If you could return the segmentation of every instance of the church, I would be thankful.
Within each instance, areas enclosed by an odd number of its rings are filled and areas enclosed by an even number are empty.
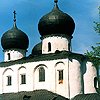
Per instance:
[[[3,49],[4,57],[4,61],[0,63],[0,100],[71,100],[100,100],[100,95],[97,91],[96,89],[98,86],[97,74],[97,70],[93,63],[89,60],[87,56],[81,54],[75,53],[72,52],[71,45],[71,40],[73,37],[73,33],[75,28],[75,24],[73,18],[69,15],[60,10],[58,6],[58,0],[54,0],[54,6],[52,10],[41,18],[38,23],[38,30],[41,36],[41,38],[40,36],[41,42],[35,45],[30,55],[26,56],[27,48],[28,50],[29,40],[27,34],[22,31],[17,27],[16,18],[16,13],[14,10],[14,20],[13,27],[4,33],[1,38],[1,44]]]

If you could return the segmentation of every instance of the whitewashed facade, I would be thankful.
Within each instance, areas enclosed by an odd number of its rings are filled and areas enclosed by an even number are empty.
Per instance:
[[[62,59],[46,61],[32,62],[21,64],[17,64],[10,66],[0,68],[0,92],[1,94],[4,93],[18,92],[23,91],[31,91],[39,89],[46,89],[55,93],[57,93],[65,97],[69,98],[69,97],[71,98],[78,94],[87,93],[96,93],[96,91],[94,85],[94,77],[97,77],[96,70],[96,69],[93,65],[92,67],[92,63],[88,62],[87,61],[87,66],[82,66],[82,61],[81,63],[77,60],[76,59],[72,59],[71,62],[67,57],[66,59]],[[39,82],[39,68],[40,68],[43,67],[45,71],[45,81]],[[26,82],[25,84],[21,84],[21,75],[26,75]],[[63,70],[63,79],[61,83],[60,84],[59,75],[59,71],[62,70]],[[11,85],[7,85],[7,77],[10,76],[11,76]],[[83,70],[81,70],[85,67],[87,68],[84,73]]]

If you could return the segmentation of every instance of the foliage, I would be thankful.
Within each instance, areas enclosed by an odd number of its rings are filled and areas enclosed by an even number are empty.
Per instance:
[[[99,33],[100,36],[100,5],[98,8],[99,12],[99,21],[97,22],[94,21],[95,25],[95,27],[94,28],[97,33]]]
[[[100,58],[100,46],[95,46],[97,47],[92,46],[92,51],[88,52],[88,50],[86,55],[90,57],[95,57]]]
[[[94,22],[96,26],[94,28],[96,32],[100,34],[100,22]]]

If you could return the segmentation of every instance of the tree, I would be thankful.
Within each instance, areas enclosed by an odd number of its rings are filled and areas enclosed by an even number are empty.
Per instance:
[[[99,13],[99,21],[97,22],[93,22],[95,23],[95,27],[94,28],[97,33],[99,33],[100,36],[100,6],[98,7]]]

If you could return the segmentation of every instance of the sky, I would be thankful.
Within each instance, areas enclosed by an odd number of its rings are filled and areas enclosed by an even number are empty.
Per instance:
[[[16,17],[17,22],[17,27],[23,31],[28,35],[29,39],[29,46],[27,54],[27,57],[30,53],[31,55],[32,48],[41,41],[40,38],[41,37],[38,31],[38,23],[41,17],[49,12],[53,9],[54,5],[54,0],[0,0],[0,39],[5,32],[12,28],[13,24],[13,11],[15,10],[17,14]],[[72,45],[72,51],[76,53],[84,54],[87,50],[89,51],[91,50],[91,46],[96,46],[96,44],[99,40],[100,43],[100,36],[95,32],[93,27],[95,26],[94,21],[98,21],[99,16],[98,13],[98,8],[100,5],[100,0],[58,0],[58,5],[60,9],[61,10],[66,13],[70,15],[74,20],[75,24],[75,30],[73,34]],[[0,43],[0,61],[3,61],[3,57],[4,53],[3,54],[3,49],[1,46],[1,40]]]

